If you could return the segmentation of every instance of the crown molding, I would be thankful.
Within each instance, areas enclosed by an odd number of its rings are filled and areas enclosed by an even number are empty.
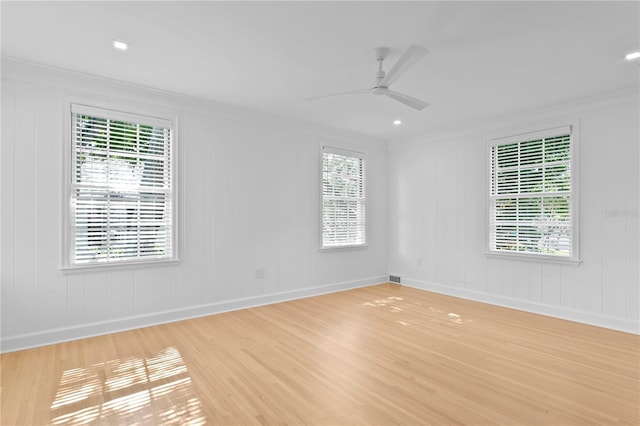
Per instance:
[[[391,150],[403,147],[418,145],[444,139],[448,139],[473,135],[489,135],[509,127],[520,127],[528,125],[532,122],[567,117],[573,117],[587,111],[605,108],[630,103],[637,105],[640,99],[640,86],[633,86],[610,92],[604,93],[560,103],[553,104],[542,108],[496,118],[490,121],[484,120],[480,122],[466,124],[455,129],[451,129],[414,136],[389,142],[389,149]]]
[[[0,59],[3,78],[30,83],[40,84],[61,89],[66,95],[87,97],[98,96],[107,101],[114,100],[147,104],[177,112],[186,112],[203,115],[214,115],[238,122],[255,124],[279,130],[283,128],[310,136],[315,139],[323,138],[370,147],[373,142],[379,149],[387,150],[387,140],[364,135],[344,130],[321,126],[299,120],[199,97],[126,82],[81,72],[29,61],[18,58],[2,55]]]

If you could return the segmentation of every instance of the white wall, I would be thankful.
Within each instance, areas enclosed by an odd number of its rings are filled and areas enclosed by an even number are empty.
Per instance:
[[[522,116],[473,130],[401,141],[391,145],[389,159],[389,272],[401,275],[404,284],[445,293],[607,327],[639,333],[639,263],[639,113],[637,92]],[[578,122],[578,139],[580,240],[582,264],[578,266],[491,258],[486,256],[486,221],[488,139]]]
[[[401,275],[404,284],[502,305],[638,333],[639,299],[639,116],[637,95],[616,97],[506,120],[487,127],[435,136],[424,136],[392,144],[389,153],[383,141],[337,132],[216,103],[133,87],[109,81],[2,59],[2,123],[0,192],[1,351],[6,351],[359,286],[385,281],[388,272]],[[65,105],[71,97],[115,103],[137,109],[158,109],[179,117],[180,261],[178,265],[76,273],[61,273],[63,193],[63,171]],[[579,125],[580,207],[582,265],[574,266],[496,259],[485,257],[486,140],[524,130],[545,128],[576,120]],[[324,144],[364,151],[368,154],[369,246],[366,250],[319,252],[319,173],[320,147]],[[253,269],[265,267],[265,278],[253,279]]]
[[[386,281],[386,213],[387,197],[386,142],[345,134],[201,100],[163,93],[4,59],[2,65],[1,226],[1,349],[6,351],[97,334]],[[72,96],[139,109],[152,108],[179,117],[180,264],[174,265],[68,273],[61,272],[64,145],[70,143],[64,136],[65,105]],[[365,249],[320,253],[320,148],[324,144],[364,151],[368,157],[369,247]],[[265,278],[252,278],[255,267],[265,267]]]

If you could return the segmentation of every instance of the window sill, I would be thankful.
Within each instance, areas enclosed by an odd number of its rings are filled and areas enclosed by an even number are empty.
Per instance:
[[[59,269],[64,273],[78,273],[98,271],[109,271],[127,269],[152,267],[171,266],[176,265],[180,263],[180,259],[162,259],[160,260],[130,261],[126,262],[110,263],[101,263],[85,264],[70,266],[64,266]]]
[[[497,259],[510,260],[530,261],[544,263],[548,263],[570,265],[578,266],[582,263],[582,259],[566,258],[548,255],[538,255],[519,253],[506,253],[500,252],[488,251],[484,253],[488,257]]]
[[[339,251],[350,250],[367,249],[368,245],[364,244],[366,245],[353,245],[345,246],[327,247],[323,247],[319,248],[320,253],[321,252],[328,252]]]

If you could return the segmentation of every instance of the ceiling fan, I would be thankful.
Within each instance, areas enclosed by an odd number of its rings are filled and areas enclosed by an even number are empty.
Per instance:
[[[390,85],[415,64],[426,55],[427,51],[423,46],[411,45],[403,54],[389,71],[385,73],[382,68],[382,63],[388,54],[389,48],[381,47],[375,49],[378,65],[378,69],[373,87],[365,89],[330,94],[309,98],[306,100],[315,100],[330,97],[357,94],[363,94],[384,95],[417,110],[421,110],[430,104],[418,99],[389,89]]]

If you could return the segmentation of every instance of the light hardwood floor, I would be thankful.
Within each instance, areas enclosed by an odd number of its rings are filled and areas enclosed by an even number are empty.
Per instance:
[[[390,284],[376,286],[212,316],[2,355],[2,425],[45,424],[325,424],[338,425],[355,424],[380,425],[403,424],[520,424],[533,425],[640,424],[639,336],[487,305]]]

